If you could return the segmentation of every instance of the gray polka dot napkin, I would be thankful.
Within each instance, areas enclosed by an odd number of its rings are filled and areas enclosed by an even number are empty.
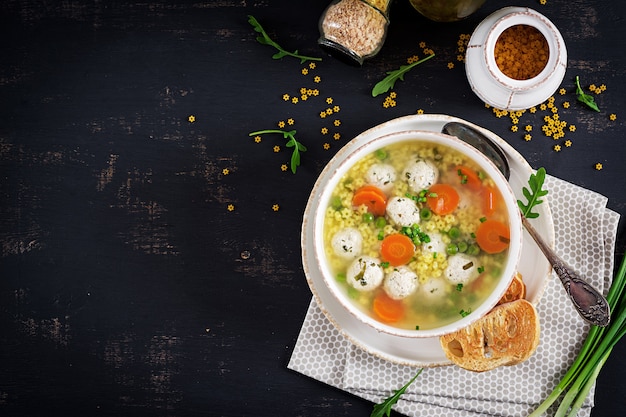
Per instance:
[[[551,392],[576,356],[589,328],[573,309],[557,277],[553,275],[537,307],[541,320],[541,342],[535,353],[527,362],[482,373],[473,373],[454,366],[426,368],[393,409],[408,416],[424,416],[467,417],[488,416],[517,417],[527,416]],[[312,299],[290,360],[288,368],[371,401],[380,402],[406,383],[416,374],[417,368],[391,363],[370,354],[353,345],[336,329]],[[549,190],[549,201],[554,220],[557,253],[595,286],[607,292],[612,278],[616,231],[620,215],[606,208],[607,199],[603,196],[548,175],[544,187]],[[593,389],[578,415],[589,416],[593,405]]]

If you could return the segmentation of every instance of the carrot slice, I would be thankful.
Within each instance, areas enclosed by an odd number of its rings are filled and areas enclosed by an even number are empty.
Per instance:
[[[458,206],[460,198],[456,190],[451,186],[447,184],[435,184],[429,188],[429,191],[427,195],[427,204],[434,213],[440,215],[444,215],[452,213]]]
[[[372,305],[373,311],[379,319],[385,322],[396,322],[404,317],[404,307],[401,301],[392,299],[383,291],[378,294],[375,298]]]
[[[490,216],[494,214],[498,208],[500,203],[500,196],[496,189],[492,186],[488,186],[483,189],[482,198],[483,196],[483,211],[486,216]]]
[[[369,212],[380,217],[385,214],[387,202],[387,198],[384,192],[375,186],[367,185],[358,189],[355,193],[352,200],[353,206],[357,207],[361,205],[366,205]]]
[[[415,246],[412,240],[408,236],[401,234],[391,234],[384,238],[381,244],[381,249],[380,251],[382,259],[393,266],[398,266],[403,265],[409,262],[415,253]]]
[[[498,253],[504,251],[509,246],[510,238],[510,231],[508,225],[499,221],[489,219],[481,223],[476,230],[476,241],[481,249],[490,254]]]
[[[466,166],[456,166],[456,171],[458,175],[460,184],[466,186],[475,191],[480,190],[482,183],[476,171]]]

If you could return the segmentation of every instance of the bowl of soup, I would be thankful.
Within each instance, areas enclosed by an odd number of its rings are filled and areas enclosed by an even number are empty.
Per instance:
[[[313,247],[303,247],[303,251],[313,251],[314,266],[304,265],[307,272],[321,275],[321,279],[307,279],[314,295],[321,291],[332,294],[332,299],[357,320],[381,332],[401,337],[420,338],[440,336],[467,326],[490,311],[504,294],[517,270],[522,244],[522,226],[516,199],[507,181],[493,163],[478,150],[454,137],[435,132],[411,130],[382,135],[364,144],[336,154],[323,171],[313,189],[307,208],[310,217]]]

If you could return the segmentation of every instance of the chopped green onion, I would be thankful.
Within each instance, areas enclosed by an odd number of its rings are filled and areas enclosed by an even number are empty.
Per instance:
[[[330,204],[332,208],[336,210],[340,210],[343,206],[341,200],[341,198],[337,196],[333,196],[331,199]]]
[[[385,149],[381,148],[376,150],[375,153],[376,158],[377,158],[382,161],[388,158],[388,153]]]
[[[482,217],[478,220],[482,223],[484,223],[487,219],[486,217]]]
[[[432,213],[430,209],[426,207],[425,207],[420,210],[420,218],[424,220],[427,220],[431,218],[432,217]]]
[[[463,287],[463,283],[458,283],[456,287],[456,290],[460,292],[461,290],[462,292]]]

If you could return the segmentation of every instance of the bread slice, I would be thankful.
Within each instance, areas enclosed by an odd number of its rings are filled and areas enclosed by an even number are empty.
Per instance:
[[[517,364],[529,358],[537,348],[540,336],[540,326],[537,312],[533,304],[523,299],[519,299],[495,307],[486,315],[471,325],[452,333],[440,337],[440,343],[447,357],[455,364],[470,371],[481,372],[493,369],[500,366]]]
[[[498,305],[513,301],[519,299],[525,298],[526,292],[526,287],[523,281],[521,273],[517,272],[507,290],[497,304]]]

